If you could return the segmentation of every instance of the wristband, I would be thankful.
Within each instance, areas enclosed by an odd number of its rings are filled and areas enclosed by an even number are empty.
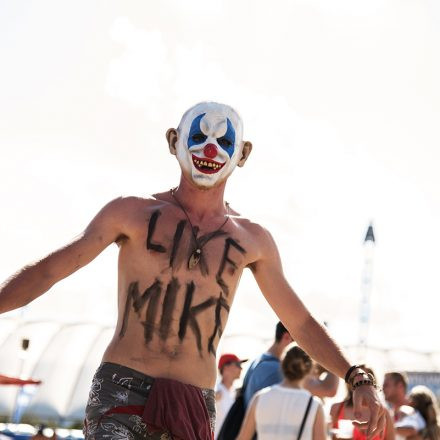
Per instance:
[[[365,373],[358,374],[354,377],[362,376],[360,380],[353,381],[351,385],[351,390],[353,391],[357,388],[363,385],[368,385],[372,386],[376,389],[377,387],[375,379],[372,375],[372,374],[367,373],[363,372]]]

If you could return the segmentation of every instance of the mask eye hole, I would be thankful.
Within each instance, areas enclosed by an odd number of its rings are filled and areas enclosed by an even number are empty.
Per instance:
[[[203,143],[206,139],[207,137],[201,133],[196,133],[191,136],[192,141],[197,144]]]
[[[224,148],[228,148],[232,146],[232,142],[228,139],[225,137],[220,137],[222,138],[217,139],[218,144],[222,147]]]

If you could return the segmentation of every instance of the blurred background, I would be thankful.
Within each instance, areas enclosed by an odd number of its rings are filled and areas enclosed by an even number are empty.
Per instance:
[[[2,199],[0,273],[2,281],[24,265],[47,254],[80,233],[103,204],[121,195],[144,196],[171,188],[179,182],[179,165],[167,149],[165,129],[177,126],[185,109],[202,100],[215,100],[233,105],[243,116],[246,139],[255,147],[245,167],[234,172],[225,195],[233,208],[266,226],[273,234],[281,252],[286,275],[297,293],[356,362],[365,360],[380,372],[392,369],[429,373],[440,371],[438,331],[440,281],[438,274],[440,239],[440,129],[440,3],[434,0],[280,0],[275,3],[256,0],[164,0],[160,2],[125,0],[25,0],[18,2],[5,0],[0,3],[0,194]],[[0,316],[0,374],[43,380],[42,386],[0,386],[0,416],[3,421],[38,420],[65,426],[80,425],[91,377],[112,334],[116,313],[116,280],[117,248],[113,245],[91,264],[24,309]],[[269,346],[277,317],[264,300],[249,272],[244,274],[218,354],[231,351],[250,359]]]

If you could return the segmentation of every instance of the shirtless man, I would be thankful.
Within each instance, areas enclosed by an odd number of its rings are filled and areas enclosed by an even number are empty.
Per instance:
[[[216,348],[224,328],[243,269],[250,268],[262,292],[293,337],[315,360],[340,377],[348,373],[350,383],[364,381],[355,391],[355,406],[358,410],[363,403],[371,408],[371,418],[363,423],[370,436],[384,428],[383,410],[374,388],[358,368],[352,368],[326,330],[312,317],[285,279],[276,245],[269,232],[261,226],[241,216],[223,200],[226,182],[235,167],[244,165],[252,149],[251,142],[243,142],[241,118],[230,106],[214,103],[200,103],[185,112],[177,129],[169,129],[166,134],[171,154],[176,156],[182,170],[179,187],[145,199],[134,197],[118,198],[106,205],[74,241],[37,262],[26,267],[4,283],[0,291],[0,313],[24,306],[45,292],[57,282],[89,263],[113,242],[119,246],[118,290],[118,320],[114,335],[103,357],[103,361],[94,378],[86,411],[85,432],[87,439],[118,438],[147,438],[156,439],[177,438],[186,440],[211,439],[215,416],[213,387],[216,379]]]

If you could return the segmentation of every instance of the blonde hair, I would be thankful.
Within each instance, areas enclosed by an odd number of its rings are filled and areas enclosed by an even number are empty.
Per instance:
[[[440,432],[438,416],[439,412],[437,399],[431,390],[425,386],[421,385],[414,387],[409,394],[409,398],[413,407],[418,410],[425,420],[426,424],[426,428],[421,433],[422,437],[432,440],[440,440]]]

